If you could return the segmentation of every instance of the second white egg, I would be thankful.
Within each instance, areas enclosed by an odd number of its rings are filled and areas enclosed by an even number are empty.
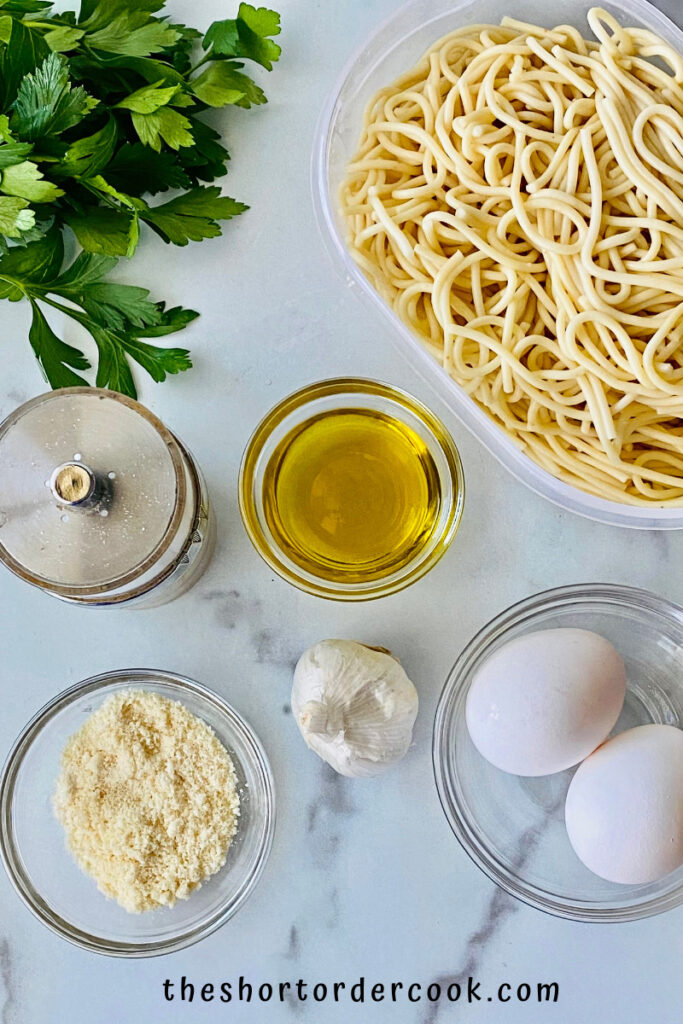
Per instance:
[[[593,632],[576,628],[558,628],[525,634],[507,643],[492,654],[474,676],[467,699],[466,720],[471,739],[481,754],[496,767],[513,774],[531,776],[551,774],[569,768],[587,757],[609,734],[618,719],[625,698],[626,672],[622,658],[608,640]]]
[[[683,731],[671,725],[649,724],[627,730],[605,743],[582,763],[572,780],[567,795],[565,815],[569,839],[576,853],[587,867],[602,878],[621,884],[643,884],[658,880],[683,865]]]

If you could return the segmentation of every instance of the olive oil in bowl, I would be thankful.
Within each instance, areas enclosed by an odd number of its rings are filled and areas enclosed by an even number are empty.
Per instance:
[[[464,488],[459,456],[451,438],[432,413],[410,396],[386,385],[357,378],[326,381],[306,388],[278,404],[257,428],[245,452],[240,477],[240,506],[245,526],[257,550],[274,569],[296,586],[316,594],[343,600],[367,599],[400,589],[427,571],[444,552],[457,529],[463,505]]]
[[[263,502],[267,522],[276,541],[302,569],[333,581],[356,582],[381,578],[407,565],[430,538],[438,521],[441,496],[437,469],[428,447],[410,426],[375,409],[341,409],[323,412],[295,427],[279,444],[267,466],[263,484]]]

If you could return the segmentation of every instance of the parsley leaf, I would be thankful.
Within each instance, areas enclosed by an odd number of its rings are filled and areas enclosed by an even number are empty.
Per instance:
[[[27,201],[19,198],[4,196],[0,196],[0,232],[10,238],[14,239],[20,237],[22,233],[33,227],[35,223],[35,216],[34,211],[30,209]]]
[[[252,104],[260,105],[266,102],[265,94],[249,77],[236,70],[229,62],[217,61],[212,63],[196,78],[190,82],[192,90],[200,100],[210,106],[219,107],[229,104],[233,104],[250,109]]]
[[[204,187],[199,186],[162,205],[147,208],[140,216],[166,241],[181,246],[186,245],[190,240],[196,241],[221,235],[221,229],[217,221],[230,219],[247,210],[247,206],[227,196],[221,196],[218,186]]]
[[[196,179],[203,181],[210,182],[226,174],[229,155],[227,150],[220,141],[221,137],[219,133],[202,121],[194,119],[192,123],[192,130],[194,138],[194,144],[192,148],[180,150],[178,154],[178,160],[192,175]]]
[[[221,57],[237,57],[250,59],[258,63],[270,71],[274,63],[279,59],[281,48],[270,37],[280,34],[280,19],[278,13],[265,8],[256,8],[246,3],[241,3],[237,18],[214,22],[210,27],[204,37],[203,46],[205,50],[211,50],[211,55]]]
[[[143,337],[159,337],[174,333],[185,328],[188,324],[199,316],[196,311],[180,307],[176,307],[166,310],[163,308],[165,304],[159,303],[162,310],[162,315],[159,323],[152,327],[146,328],[137,332],[138,338]]]
[[[107,178],[115,188],[132,196],[137,196],[145,192],[153,194],[172,188],[177,189],[186,189],[190,187],[190,180],[187,174],[177,162],[173,154],[166,151],[158,152],[140,143],[121,147],[107,168]],[[0,161],[2,158],[2,147],[0,147]]]
[[[128,356],[141,365],[156,382],[163,382],[168,374],[176,374],[191,368],[192,363],[187,350],[179,348],[168,348],[158,347],[139,340],[141,331],[120,331],[100,326],[95,322],[79,317],[80,322],[89,330],[98,347],[99,359],[96,381],[97,386],[113,388],[136,399],[137,393],[128,361]],[[170,327],[172,331],[180,329],[173,323]]]
[[[0,6],[5,11],[17,14],[23,14],[38,13],[47,10],[53,6],[52,0],[5,0]]]
[[[89,177],[95,175],[108,164],[114,152],[117,141],[117,129],[115,120],[111,116],[103,128],[91,135],[79,139],[69,146],[64,157],[55,167],[54,172],[59,175],[77,178]]]
[[[151,113],[146,114],[133,111],[132,116],[133,125],[142,143],[159,152],[163,141],[172,149],[176,150],[183,147],[189,147],[193,145],[192,124],[184,115],[168,107],[163,107]]]
[[[64,248],[61,230],[53,227],[43,237],[22,247],[12,247],[0,260],[0,298],[7,298],[14,302],[24,297],[25,293],[49,280],[59,273],[64,256]]]
[[[124,351],[143,367],[156,382],[163,382],[168,374],[173,375],[190,369],[192,365],[188,350],[180,348],[169,348],[159,347],[140,341],[139,337],[127,337],[121,341]],[[178,329],[173,325],[173,330]]]
[[[98,349],[98,366],[96,378],[96,385],[101,388],[109,388],[137,399],[137,392],[125,351],[120,342],[113,333],[92,324],[89,329]]]
[[[76,125],[96,106],[98,101],[89,96],[82,87],[71,89],[66,58],[52,52],[33,73],[26,75],[19,88],[16,100],[13,105],[10,126],[15,135],[24,140],[33,141],[45,135],[57,135]]]
[[[45,33],[44,40],[53,52],[61,53],[65,53],[75,49],[84,35],[84,31],[73,26],[69,25],[56,25],[54,28]]]
[[[64,220],[72,230],[83,249],[90,253],[99,253],[118,257],[131,255],[138,241],[137,217],[132,211],[96,206],[83,213],[70,212],[64,214]]]
[[[6,111],[14,101],[21,83],[26,75],[33,71],[50,53],[49,47],[40,33],[31,29],[18,20],[9,16],[1,16],[0,21],[0,110]]]
[[[106,54],[102,52],[89,51],[84,55],[75,56],[70,59],[70,68],[74,78],[84,82],[103,101],[117,102],[120,97],[133,91],[140,83],[140,79],[151,84],[161,81],[167,84],[184,84],[184,77],[172,66],[156,58]]]
[[[90,177],[83,181],[83,185],[87,188],[111,197],[129,209],[135,211],[146,208],[146,203],[142,200],[130,196],[116,189],[100,175],[96,175]]]
[[[85,38],[89,46],[98,50],[132,56],[144,57],[172,46],[178,40],[178,34],[174,29],[160,21],[153,20],[141,24],[141,15],[123,13],[98,31],[87,33]]]
[[[113,19],[123,15],[136,16],[140,17],[143,24],[150,16],[164,7],[165,0],[81,0],[78,23],[85,26],[91,30],[99,29],[111,23]]]
[[[280,34],[280,17],[278,13],[267,8],[255,8],[247,3],[241,3],[238,13],[238,22],[243,23],[255,34],[262,39]]]
[[[202,38],[202,33],[195,29],[179,24],[171,24],[170,27],[174,29],[178,34],[178,39],[174,47],[172,59],[174,68],[182,74],[186,74],[191,69],[192,63],[191,55],[195,42]]]
[[[123,108],[141,114],[149,114],[168,104],[179,91],[179,86],[161,87],[163,81],[148,85],[127,96],[116,105],[117,108]]]
[[[87,380],[73,371],[76,369],[85,370],[91,366],[81,351],[64,342],[56,336],[35,300],[30,299],[33,315],[29,335],[29,340],[46,380],[52,388],[58,388],[87,385]]]
[[[161,319],[161,312],[158,305],[148,300],[149,290],[141,287],[108,282],[98,282],[83,286],[80,293],[80,303],[94,320],[108,326],[123,330],[130,324],[136,327],[144,328],[157,326]]]
[[[35,312],[36,302],[40,299],[75,320],[92,336],[98,349],[97,385],[118,390],[135,398],[137,394],[129,360],[135,361],[146,370],[155,381],[163,381],[167,375],[185,371],[192,366],[187,349],[158,347],[140,339],[160,337],[181,330],[198,315],[195,311],[176,307],[166,310],[164,302],[150,302],[147,289],[100,280],[116,262],[109,257],[82,253],[64,273],[27,291],[34,307],[35,341],[34,348],[54,387],[68,386],[70,367],[86,370],[89,364],[78,350],[65,346],[43,322],[40,311]],[[66,298],[74,305],[66,306],[50,297],[50,293]],[[0,261],[0,283],[2,279],[2,261]]]
[[[116,258],[106,255],[81,252],[68,269],[56,278],[47,278],[50,290],[66,297],[73,297],[79,295],[83,287],[100,280],[115,267],[118,262]],[[0,273],[2,265],[0,262]]]
[[[21,232],[20,236],[12,240],[11,246],[6,238],[0,235],[0,257],[3,256],[16,249],[24,247],[32,243],[43,239],[55,222],[54,217],[38,218],[36,211],[34,211],[36,218],[34,224],[29,228]]]
[[[33,148],[32,144],[28,143],[21,143],[9,142],[0,145],[0,172],[8,167],[19,164],[30,154]]]
[[[49,181],[45,181],[42,173],[36,164],[30,161],[25,161],[6,168],[1,174],[0,191],[8,195],[21,197],[30,201],[39,203],[50,202],[63,195],[63,191]]]

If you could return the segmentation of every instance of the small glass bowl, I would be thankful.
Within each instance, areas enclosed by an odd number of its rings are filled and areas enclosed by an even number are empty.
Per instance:
[[[374,599],[403,589],[427,573],[443,555],[456,533],[462,516],[465,490],[463,471],[458,451],[448,431],[436,416],[418,400],[398,388],[365,378],[337,378],[309,385],[286,398],[271,410],[257,427],[247,445],[240,469],[239,491],[240,509],[245,527],[254,547],[271,568],[287,581],[310,594],[341,601],[356,601]],[[428,449],[437,469],[441,498],[437,522],[427,542],[416,551],[415,557],[395,571],[378,579],[351,582],[327,579],[307,571],[294,562],[278,543],[267,522],[263,497],[264,475],[271,459],[279,444],[295,427],[324,412],[361,409],[381,412],[406,424],[416,432]]]
[[[256,885],[271,849],[275,818],[273,780],[268,760],[257,737],[241,716],[216,694],[187,678],[156,670],[132,669],[98,675],[68,688],[43,707],[25,727],[7,758],[0,781],[0,855],[16,891],[36,917],[58,935],[89,951],[120,957],[148,957],[179,950],[209,935],[236,913]],[[109,695],[127,689],[151,691],[180,702],[212,728],[232,757],[238,780],[241,809],[239,824],[223,868],[185,900],[178,901],[174,906],[132,915],[99,892],[94,881],[81,871],[67,849],[63,829],[53,814],[52,799],[64,744]]]
[[[624,659],[627,670],[627,692],[624,708],[612,734],[649,722],[683,727],[683,609],[646,591],[617,585],[581,584],[550,590],[522,601],[497,616],[473,638],[457,660],[445,684],[436,713],[433,749],[434,772],[442,806],[453,832],[473,861],[495,882],[518,899],[556,916],[584,922],[613,922],[630,921],[658,914],[683,904],[683,866],[659,881],[641,885],[620,885],[603,880],[588,870],[579,860],[569,842],[564,821],[565,796],[575,769],[533,779],[501,772],[481,756],[470,739],[465,720],[466,697],[474,675],[493,652],[512,639],[539,629],[574,627],[595,631],[611,641]]]

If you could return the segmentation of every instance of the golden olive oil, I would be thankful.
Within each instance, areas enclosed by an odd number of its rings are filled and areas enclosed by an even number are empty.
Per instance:
[[[361,409],[324,412],[295,427],[277,446],[265,470],[263,486],[264,512],[275,541],[299,567],[319,577],[335,581],[364,582],[390,575],[411,561],[432,535],[441,509],[438,471],[426,444],[410,426],[379,411]]]

